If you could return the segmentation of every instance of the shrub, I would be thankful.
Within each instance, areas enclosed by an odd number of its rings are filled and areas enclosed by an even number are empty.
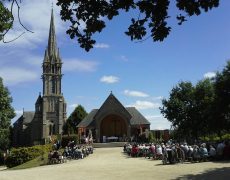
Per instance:
[[[156,142],[156,140],[152,132],[150,130],[148,139],[150,143],[152,143]]]
[[[223,140],[230,140],[230,134],[224,134],[222,137]]]
[[[9,156],[7,157],[6,162],[7,167],[9,167],[9,168],[17,166],[33,159],[39,156],[45,154],[43,153],[47,152],[51,150],[51,145],[35,145],[37,146],[29,147],[13,148],[11,151]]]
[[[79,143],[79,139],[77,134],[72,134],[70,135],[63,135],[62,138],[61,143],[62,147],[64,147],[68,145],[69,141],[74,141],[75,143]]]

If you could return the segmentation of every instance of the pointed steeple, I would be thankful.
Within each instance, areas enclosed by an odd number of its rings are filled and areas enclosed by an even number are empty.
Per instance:
[[[48,45],[48,53],[51,57],[52,55],[57,56],[57,50],[58,52],[56,40],[55,28],[54,21],[53,8],[51,13],[50,28],[49,32]]]

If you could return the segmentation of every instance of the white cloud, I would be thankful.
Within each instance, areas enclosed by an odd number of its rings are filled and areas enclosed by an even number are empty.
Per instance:
[[[31,49],[37,47],[41,42],[42,44],[45,40],[47,41],[48,36],[50,19],[51,11],[51,0],[39,0],[41,1],[33,0],[24,0],[19,4],[20,6],[20,18],[23,25],[28,29],[34,32],[34,33],[27,32],[20,24],[18,19],[17,18],[17,8],[15,4],[14,9],[14,15],[16,19],[15,18],[13,29],[8,32],[5,37],[6,39],[4,40],[9,41],[17,37],[24,32],[26,33],[21,36],[21,37],[11,43],[6,44],[0,43],[0,46],[9,47],[16,47],[22,49],[27,49],[27,48]],[[66,27],[63,22],[58,15],[60,11],[59,7],[55,6],[54,9],[54,15],[56,31],[56,34],[65,33],[64,30]]]
[[[26,63],[28,65],[30,65],[40,68],[43,62],[43,58],[45,57],[41,56],[31,55],[29,53],[26,55],[24,55],[24,58],[22,58],[25,64]]]
[[[74,108],[78,106],[78,104],[73,104],[69,105],[70,108]]]
[[[3,79],[5,84],[8,85],[15,85],[19,83],[31,81],[34,81],[35,79],[39,79],[39,74],[38,74],[35,72],[27,69],[12,67],[3,67],[5,68],[0,68],[0,75]]]
[[[214,72],[208,72],[204,74],[204,78],[210,78],[210,79],[215,77],[216,75],[216,73]]]
[[[159,103],[155,103],[148,101],[138,101],[140,100],[136,101],[134,104],[128,105],[126,106],[130,107],[134,107],[140,110],[147,109],[156,109],[160,107],[160,104]]]
[[[124,90],[124,94],[128,96],[139,97],[149,97],[149,95],[143,92],[138,91]]]
[[[119,82],[119,78],[115,76],[103,76],[100,80],[101,82],[108,83],[110,84]]]
[[[94,48],[109,48],[110,46],[108,44],[102,43],[98,43],[94,45]]]
[[[145,118],[149,120],[153,120],[161,118],[163,118],[163,116],[161,115],[146,115]]]
[[[152,100],[161,100],[165,97],[161,96],[155,96],[157,97],[152,97]]]
[[[23,110],[15,110],[16,115],[19,116],[23,114]]]
[[[91,72],[96,70],[97,68],[98,63],[93,61],[89,61],[76,59],[77,60],[69,59],[65,59],[65,62],[63,64],[63,71],[72,71],[87,72]]]
[[[145,117],[149,122],[150,120],[151,125],[150,128],[154,130],[158,129],[156,130],[170,129],[171,123],[165,118],[160,114],[156,114],[158,115],[146,115]]]
[[[123,61],[127,62],[128,60],[128,58],[126,56],[122,55],[121,58]]]

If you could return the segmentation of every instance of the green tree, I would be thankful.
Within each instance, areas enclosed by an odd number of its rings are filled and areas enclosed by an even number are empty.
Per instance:
[[[71,114],[68,118],[63,128],[64,134],[72,134],[77,132],[77,130],[76,126],[86,117],[88,113],[85,110],[83,106],[79,105],[78,105]]]
[[[152,131],[150,131],[148,136],[148,140],[151,144],[152,143],[156,142],[156,139]]]
[[[9,9],[7,9],[4,5],[2,1],[0,1],[0,41],[3,40],[4,35],[9,31],[10,28],[11,30],[13,23],[13,16]]]
[[[68,135],[76,133],[76,128],[73,127],[72,122],[70,122],[67,118],[67,120],[63,126],[63,134],[68,134]]]
[[[92,37],[94,33],[101,32],[106,26],[106,21],[111,20],[116,16],[123,12],[127,12],[134,11],[135,17],[131,17],[131,22],[125,34],[129,36],[133,40],[143,40],[147,37],[151,37],[153,41],[162,41],[169,35],[171,28],[168,24],[168,19],[170,18],[169,11],[170,2],[173,2],[179,11],[177,16],[178,24],[181,25],[186,19],[188,17],[196,15],[196,16],[200,15],[202,11],[206,12],[215,7],[219,7],[219,0],[178,0],[174,1],[166,0],[119,0],[99,0],[95,1],[77,0],[57,0],[57,5],[61,7],[61,12],[60,12],[62,20],[70,22],[70,26],[67,32],[72,40],[76,37],[81,47],[88,51],[92,48],[96,41]],[[80,25],[83,21],[85,24],[85,26],[82,31]]]
[[[2,78],[0,76],[0,149],[5,150],[9,147],[10,141],[10,129],[11,119],[15,117],[15,115],[13,107],[11,106],[12,100],[12,99],[8,90],[6,87],[4,87]]]
[[[215,80],[215,92],[216,96],[215,101],[215,105],[213,108],[214,116],[215,118],[213,124],[216,125],[215,128],[218,132],[217,132],[220,137],[221,135],[221,131],[223,131],[224,130],[229,132],[230,130],[230,61],[228,61],[226,66],[222,71],[217,73]]]
[[[214,82],[210,79],[205,79],[198,82],[195,87],[194,96],[194,101],[195,99],[194,106],[194,116],[193,116],[195,120],[193,126],[197,128],[193,129],[196,130],[196,135],[197,137],[204,136],[211,133],[213,131],[209,131],[215,127],[212,127],[213,116],[211,112],[212,112],[213,105],[215,98],[214,86]]]
[[[180,82],[177,86],[172,89],[168,100],[164,99],[163,98],[162,103],[163,107],[160,108],[161,112],[165,118],[167,118],[172,124],[173,128],[177,130],[177,133],[181,135],[182,137],[186,138],[194,136],[194,133],[192,128],[194,123],[194,119],[193,116],[194,110],[193,105],[194,107],[194,88],[191,82]]]

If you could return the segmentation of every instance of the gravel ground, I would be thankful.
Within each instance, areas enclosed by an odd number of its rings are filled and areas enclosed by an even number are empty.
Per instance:
[[[226,180],[230,179],[230,161],[222,162],[213,162],[193,163],[189,163],[170,165],[162,165],[161,161],[157,160],[151,160],[143,158],[132,158],[122,153],[122,148],[98,148],[93,152],[95,153],[86,158],[82,160],[73,160],[63,164],[51,165],[27,169],[21,170],[4,170],[0,171],[0,180],[124,180],[134,180],[139,179],[144,180],[148,179],[161,180],[174,179],[172,180],[181,179],[186,179],[193,180],[191,179],[214,180]]]

